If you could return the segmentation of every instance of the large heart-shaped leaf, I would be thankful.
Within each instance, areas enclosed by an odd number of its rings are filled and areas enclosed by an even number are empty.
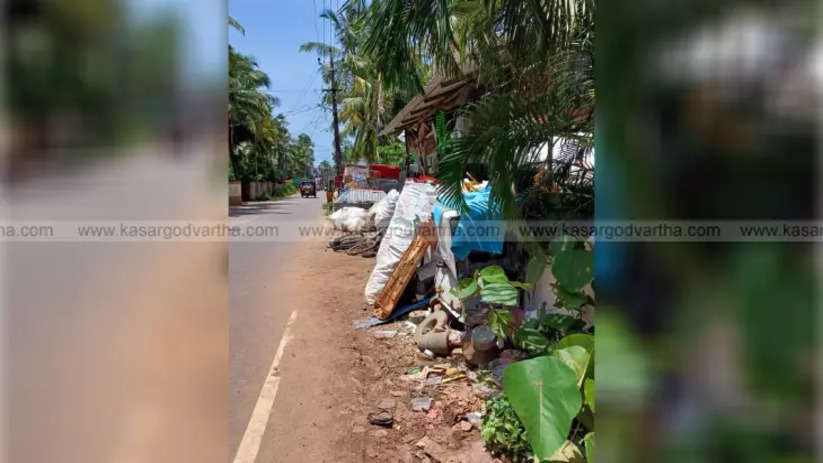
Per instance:
[[[576,292],[581,290],[585,286],[593,280],[593,258],[592,253],[584,249],[576,248],[569,248],[558,254],[554,257],[552,264],[552,271],[559,285],[570,292]]]
[[[581,291],[573,292],[566,290],[565,287],[558,285],[554,285],[553,289],[556,296],[565,308],[573,310],[577,310],[588,301],[587,295]]]
[[[565,364],[574,371],[577,377],[577,383],[578,387],[582,386],[589,364],[592,355],[584,348],[580,346],[570,346],[562,349],[556,349],[553,354]]]
[[[485,283],[480,291],[481,298],[484,302],[509,306],[517,305],[518,301],[518,290],[508,282],[506,283]]]
[[[563,349],[572,346],[579,346],[585,348],[589,353],[591,357],[585,377],[592,378],[594,374],[594,362],[595,352],[594,338],[592,335],[583,333],[575,333],[566,336],[557,342],[554,347],[556,349]]]
[[[574,333],[564,337],[557,342],[555,346],[556,349],[563,349],[572,346],[580,346],[584,348],[590,353],[594,353],[594,338],[592,335],[583,333]]]
[[[577,415],[582,405],[582,400],[577,384],[577,374],[557,358],[552,356],[544,356],[511,364],[504,372],[503,383],[505,392],[515,411],[527,430],[529,441],[536,456],[541,459],[549,459],[567,440],[573,418]]]

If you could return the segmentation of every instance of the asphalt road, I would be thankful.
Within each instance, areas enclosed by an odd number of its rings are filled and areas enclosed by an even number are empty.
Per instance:
[[[234,455],[239,445],[277,349],[292,308],[279,303],[283,288],[291,282],[287,262],[301,244],[292,242],[232,242],[229,246],[229,351],[229,433],[230,455]],[[274,225],[297,221],[310,223],[322,219],[322,205],[325,200],[324,192],[318,192],[318,198],[303,198],[295,196],[275,201],[253,203],[249,206],[230,207],[229,225],[249,226],[262,225]]]

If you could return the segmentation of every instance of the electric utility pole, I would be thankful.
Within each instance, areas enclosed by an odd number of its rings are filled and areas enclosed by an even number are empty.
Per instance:
[[[337,99],[336,95],[338,90],[335,80],[335,72],[333,54],[329,53],[331,85],[330,89],[332,100],[333,124],[335,149],[334,160],[337,175],[342,176],[343,174],[343,162],[340,142],[338,110],[337,109]]]

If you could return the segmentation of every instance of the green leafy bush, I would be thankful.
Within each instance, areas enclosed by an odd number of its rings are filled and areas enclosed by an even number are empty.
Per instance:
[[[514,333],[513,340],[515,345],[526,352],[531,356],[549,355],[555,347],[555,343],[567,335],[581,332],[585,327],[585,321],[569,315],[555,313],[550,314],[542,310],[537,318],[526,320]]]
[[[506,307],[517,305],[520,290],[530,290],[546,268],[547,258],[539,255],[526,266],[526,283],[511,281],[500,266],[489,266],[475,273],[474,277],[461,280],[452,293],[462,300],[477,294],[491,307],[488,324],[501,343],[511,339],[516,346],[526,351],[532,358],[511,364],[503,374],[504,397],[487,402],[482,436],[489,448],[513,457],[515,461],[529,461],[532,451],[538,461],[591,461],[594,442],[595,389],[594,384],[594,338],[583,330],[587,328],[580,311],[584,305],[594,305],[595,301],[584,291],[593,281],[593,265],[591,247],[586,243],[565,239],[552,243],[552,271],[557,283],[552,285],[560,306],[572,311],[572,315],[541,311],[537,319],[528,320],[512,334],[511,327],[512,313]]]
[[[464,301],[479,292],[481,300],[489,304],[491,308],[488,321],[489,327],[501,343],[510,338],[512,334],[511,324],[512,318],[511,312],[503,307],[517,305],[519,298],[519,289],[527,290],[533,288],[530,284],[510,280],[501,266],[493,265],[484,268],[476,273],[472,278],[466,278],[460,281],[457,287],[452,290],[452,294]]]
[[[483,419],[482,437],[487,448],[492,451],[506,455],[516,462],[525,462],[530,461],[529,455],[531,450],[527,437],[527,432],[506,396],[488,399],[484,406],[485,411]]]
[[[290,183],[278,185],[273,188],[272,197],[277,198],[289,196],[297,192],[298,190],[296,186]]]
[[[564,239],[551,243],[552,262],[551,270],[556,281],[553,287],[559,306],[571,311],[573,315],[540,313],[537,319],[527,320],[513,335],[514,344],[537,358],[513,363],[504,373],[504,390],[518,417],[532,434],[527,434],[533,451],[540,460],[555,459],[562,461],[579,461],[585,458],[589,463],[593,462],[595,397],[594,368],[594,337],[584,332],[585,326],[580,309],[585,305],[594,306],[595,300],[584,291],[593,281],[593,264],[591,248],[587,243]],[[537,281],[545,269],[547,262],[545,256],[537,256],[527,265],[526,280],[532,283]]]

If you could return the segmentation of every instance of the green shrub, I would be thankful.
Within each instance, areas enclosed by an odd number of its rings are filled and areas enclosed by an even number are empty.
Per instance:
[[[278,198],[292,195],[298,191],[297,187],[290,183],[278,185],[274,187],[272,195],[274,198]]]
[[[531,449],[524,426],[519,419],[508,399],[504,396],[488,399],[484,405],[485,411],[483,419],[482,436],[487,448],[492,451],[503,454],[509,457],[515,462],[530,462]]]

